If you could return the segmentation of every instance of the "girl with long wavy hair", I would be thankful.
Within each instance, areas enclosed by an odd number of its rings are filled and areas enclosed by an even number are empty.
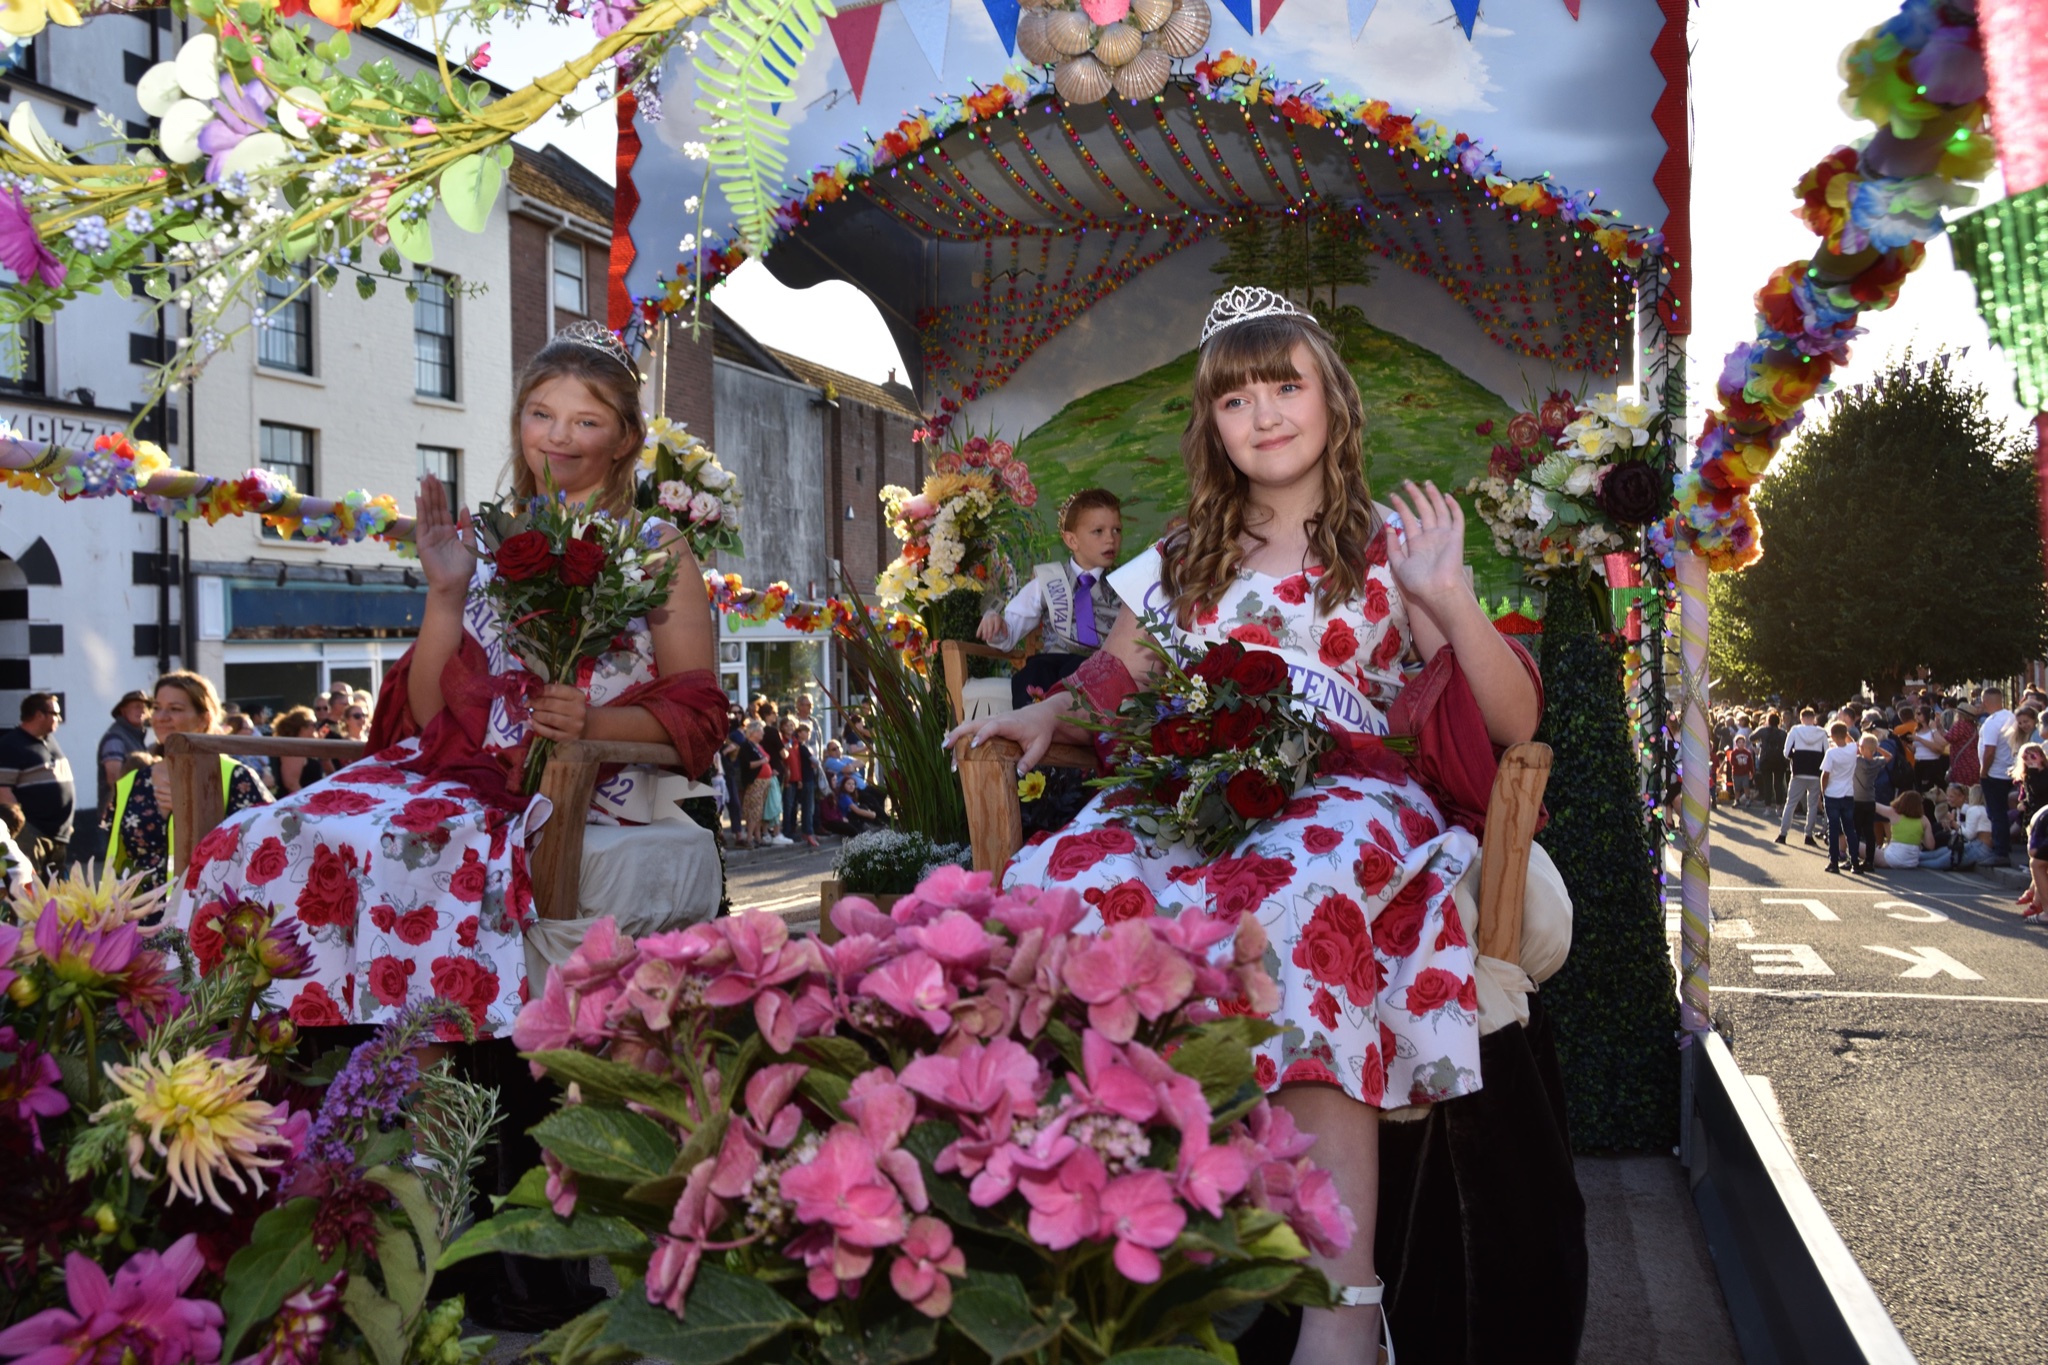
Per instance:
[[[1339,736],[1385,734],[1401,710],[1407,663],[1428,661],[1431,679],[1457,674],[1448,688],[1474,746],[1514,744],[1534,734],[1542,704],[1533,662],[1494,630],[1463,575],[1464,513],[1432,485],[1408,483],[1377,506],[1363,478],[1363,402],[1329,335],[1309,316],[1268,291],[1236,289],[1221,299],[1204,329],[1189,421],[1181,441],[1190,499],[1176,530],[1111,576],[1125,607],[1103,647],[1066,687],[1029,708],[963,726],[947,739],[1007,737],[1024,747],[1019,770],[1031,768],[1054,740],[1086,744],[1090,735],[1068,721],[1081,696],[1109,713],[1157,667],[1141,631],[1191,656],[1226,638],[1281,654],[1293,688]],[[1225,857],[1205,865],[1188,846],[1150,847],[1105,792],[1062,832],[1018,854],[1006,881],[1076,889],[1093,908],[1083,926],[1196,905],[1234,919],[1255,914],[1270,941],[1265,964],[1279,985],[1278,1035],[1256,1049],[1256,1077],[1315,1146],[1348,1216],[1312,1243],[1342,1306],[1305,1312],[1295,1365],[1367,1365],[1383,1333],[1374,1252],[1380,1111],[1467,1095],[1480,1087],[1474,955],[1450,892],[1475,856],[1483,812],[1464,783],[1456,800],[1409,775],[1396,782],[1335,767]]]

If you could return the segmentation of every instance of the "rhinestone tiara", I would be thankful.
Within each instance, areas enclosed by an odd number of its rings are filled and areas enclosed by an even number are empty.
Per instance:
[[[620,363],[632,377],[636,385],[642,382],[642,377],[626,346],[615,334],[597,322],[585,320],[572,323],[559,330],[549,344],[562,343],[572,344],[601,352]]]
[[[1312,323],[1318,320],[1282,296],[1264,288],[1252,286],[1237,286],[1227,290],[1219,297],[1208,315],[1201,332],[1200,343],[1204,345],[1217,333],[1237,323],[1266,316],[1295,316]]]

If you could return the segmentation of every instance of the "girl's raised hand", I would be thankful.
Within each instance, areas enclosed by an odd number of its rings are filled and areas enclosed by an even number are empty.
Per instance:
[[[1410,479],[1402,484],[1406,498],[1399,492],[1389,493],[1388,501],[1401,518],[1402,534],[1388,537],[1388,562],[1398,585],[1411,598],[1427,603],[1466,591],[1463,563],[1465,524],[1460,504],[1428,482],[1419,487]]]
[[[431,590],[465,592],[477,562],[467,508],[461,510],[459,525],[450,508],[445,484],[437,477],[427,475],[420,479],[415,515],[415,543],[422,570]]]

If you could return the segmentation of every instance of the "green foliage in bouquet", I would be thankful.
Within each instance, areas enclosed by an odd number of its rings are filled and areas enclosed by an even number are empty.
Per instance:
[[[1547,1008],[1554,1012],[1573,1146],[1586,1151],[1668,1149],[1677,1138],[1678,1076],[1676,990],[1653,872],[1655,856],[1642,814],[1635,754],[1625,709],[1620,660],[1601,635],[1589,584],[1561,578],[1548,593],[1540,662],[1547,696],[1539,739],[1553,747],[1554,761],[1545,799],[1551,818],[1542,840],[1571,893],[1574,917],[1572,952],[1563,969],[1542,988]]]
[[[844,585],[853,610],[838,626],[838,636],[852,672],[866,679],[874,705],[873,736],[882,785],[888,793],[896,825],[942,844],[966,843],[968,835],[965,800],[943,739],[951,727],[950,702],[942,685],[930,674],[924,649],[898,650],[881,618],[867,607],[858,587],[848,578]]]
[[[700,563],[719,551],[743,553],[740,525],[742,498],[738,477],[727,471],[710,447],[680,424],[660,415],[649,419],[646,439],[640,458],[644,476],[636,488],[635,506],[643,512],[661,514],[680,529]]]

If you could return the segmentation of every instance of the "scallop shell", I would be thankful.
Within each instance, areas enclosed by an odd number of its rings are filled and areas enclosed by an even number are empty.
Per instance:
[[[1192,57],[1202,51],[1210,32],[1210,14],[1205,0],[1178,0],[1172,13],[1158,31],[1160,48],[1171,57],[1181,58]]]
[[[1140,32],[1126,23],[1121,22],[1104,26],[1099,32],[1093,51],[1098,60],[1112,70],[1120,68],[1139,55],[1144,41]]]
[[[1171,61],[1163,51],[1148,47],[1141,51],[1131,61],[1117,69],[1112,76],[1116,94],[1125,99],[1134,100],[1150,99],[1162,90],[1171,72]]]
[[[1016,36],[1017,51],[1030,63],[1040,66],[1051,65],[1060,60],[1062,54],[1050,45],[1048,34],[1048,22],[1051,16],[1042,10],[1028,8],[1020,15]]]
[[[1153,32],[1162,26],[1173,11],[1172,0],[1132,0],[1129,22],[1133,22],[1142,32]]]
[[[1064,60],[1054,71],[1055,87],[1061,98],[1069,104],[1083,104],[1097,102],[1105,98],[1113,87],[1111,73],[1092,55],[1084,54]]]
[[[1048,13],[1045,34],[1047,44],[1062,56],[1077,56],[1089,52],[1094,45],[1095,27],[1083,14],[1073,10],[1059,10]]]

